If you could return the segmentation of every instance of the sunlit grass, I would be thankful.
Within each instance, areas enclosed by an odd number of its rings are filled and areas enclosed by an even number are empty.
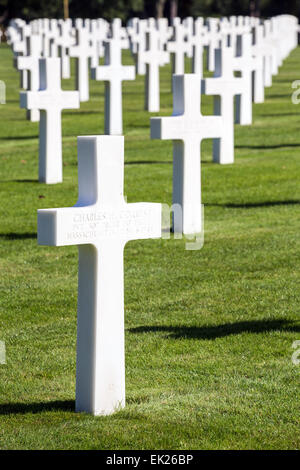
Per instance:
[[[19,108],[19,77],[12,65],[12,54],[4,44],[0,46],[0,77],[7,85],[7,105],[1,105],[0,148],[0,309],[0,340],[6,341],[7,365],[0,365],[0,448],[5,449],[261,449],[299,449],[299,379],[300,367],[292,364],[292,342],[300,338],[299,311],[300,226],[300,139],[299,108],[291,103],[291,82],[299,78],[300,48],[293,52],[266,93],[266,103],[254,106],[254,124],[250,127],[236,127],[236,160],[234,165],[220,166],[212,163],[210,141],[202,144],[203,200],[205,204],[205,244],[201,251],[186,251],[183,240],[153,240],[130,242],[125,249],[125,297],[127,406],[124,410],[105,418],[74,413],[77,279],[77,247],[38,247],[36,239],[36,212],[38,208],[71,206],[77,201],[77,135],[103,134],[104,85],[91,81],[91,100],[79,109],[63,112],[63,144],[64,184],[47,186],[37,182],[38,124],[25,121],[25,111]],[[144,78],[139,76],[135,82],[124,82],[125,190],[129,202],[142,201],[170,203],[172,195],[172,143],[167,141],[150,141],[149,122],[150,114],[144,111]],[[161,115],[171,115],[172,105],[170,66],[161,71]],[[212,113],[212,99],[204,96],[202,110],[204,114]],[[74,79],[62,83],[65,90],[74,87]],[[133,63],[128,53],[123,63]]]

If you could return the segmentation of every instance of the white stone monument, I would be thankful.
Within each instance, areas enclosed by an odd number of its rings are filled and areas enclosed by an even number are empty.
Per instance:
[[[154,30],[150,30],[146,35],[146,50],[138,53],[143,55],[143,62],[146,63],[145,92],[145,109],[151,112],[155,112],[159,111],[160,107],[160,92],[159,69],[161,63],[167,60],[168,52],[160,50],[159,37],[158,31]]]
[[[115,18],[112,20],[111,27],[111,31],[110,38],[115,41],[118,41],[121,47],[121,49],[129,49],[130,47],[130,43],[128,35],[126,30],[127,29],[122,27],[122,22],[120,18]]]
[[[156,238],[161,237],[161,205],[149,203],[126,203],[123,194],[124,152],[124,138],[120,136],[90,136],[78,138],[78,163],[79,195],[76,206],[68,208],[38,210],[38,241],[40,245],[62,246],[79,245],[77,349],[76,391],[76,411],[91,413],[95,415],[108,415],[125,406],[124,312],[123,250],[129,240]]]
[[[143,54],[139,54],[139,52],[143,53],[146,48],[146,38],[147,22],[143,19],[138,22],[137,26],[137,30],[132,38],[133,46],[132,46],[135,51],[134,55],[136,62],[136,75],[146,75],[146,64],[143,60]]]
[[[215,50],[215,69],[214,78],[207,78],[202,81],[202,93],[209,95],[214,95],[214,113],[223,117],[224,134],[221,140],[214,140],[213,147],[213,158],[216,163],[225,164],[230,164],[234,162],[234,97],[243,93],[245,86],[244,80],[239,77],[234,77],[233,68],[233,49],[230,47],[225,47]]]
[[[190,36],[189,41],[192,47],[193,54],[192,59],[192,73],[199,74],[202,78],[203,74],[203,52],[204,46],[207,46],[208,44],[207,28],[204,24],[204,19],[200,17],[195,20],[193,27],[193,34]]]
[[[42,39],[40,35],[36,34],[32,34],[31,36],[26,38],[27,46],[28,56],[17,56],[17,66],[18,70],[27,70],[29,73],[28,89],[31,91],[38,91],[39,87],[39,58],[41,57],[42,45]],[[27,110],[27,117],[30,121],[34,122],[38,122],[40,118],[40,114],[38,109]]]
[[[234,59],[233,64],[233,71],[240,72],[245,85],[242,94],[237,96],[237,102],[236,123],[243,125],[252,125],[252,75],[257,66],[257,59],[253,57],[252,50],[252,35],[249,33],[244,33],[243,35],[239,35],[237,39],[237,55]]]
[[[60,34],[56,41],[58,49],[58,54],[61,59],[61,77],[64,79],[69,79],[71,76],[70,63],[69,48],[74,45],[74,41],[71,35],[71,24],[69,21],[59,20],[58,25]]]
[[[61,86],[61,67],[59,58],[45,58],[39,59],[40,79],[40,89],[36,91],[20,92],[20,102],[21,108],[32,109],[40,109],[39,144],[39,181],[49,184],[61,183],[63,178],[62,165],[62,136],[61,115],[62,109],[70,109],[79,108],[79,93],[76,91],[62,91]]]
[[[79,92],[81,102],[85,102],[89,100],[89,66],[88,61],[93,55],[93,47],[90,45],[88,31],[83,28],[76,30],[76,45],[69,48],[69,56],[77,58],[76,75],[76,88]]]
[[[177,24],[179,25],[174,26],[174,37],[172,41],[168,42],[167,47],[167,51],[172,54],[172,68],[173,74],[184,74],[185,63],[185,55],[187,55],[191,48],[191,46],[185,39],[185,32],[184,28],[181,24]]]
[[[105,81],[105,134],[114,135],[121,135],[123,132],[122,105],[122,82],[125,80],[135,80],[135,66],[123,66],[121,62],[122,57],[121,53],[122,51],[120,43],[118,40],[110,40],[105,43],[105,64],[92,69],[92,78],[96,80],[101,80]]]
[[[151,138],[169,140],[173,140],[173,206],[179,205],[182,209],[182,220],[174,216],[173,225],[174,232],[189,234],[200,234],[202,230],[201,203],[201,143],[204,138],[221,138],[223,134],[223,119],[219,116],[202,116],[201,111],[201,76],[194,74],[186,74],[184,75],[173,75],[173,115],[169,117],[159,117],[151,118]]]
[[[263,44],[263,26],[258,24],[254,28],[254,37],[253,54],[257,61],[258,66],[256,71],[254,72],[253,95],[253,101],[256,103],[263,103],[265,98],[264,83],[264,75],[266,55],[265,54]]]
[[[218,18],[209,18],[205,21],[207,21],[208,30],[207,37],[208,42],[207,55],[207,69],[211,72],[215,72],[215,49],[221,48],[223,38],[221,31],[220,33],[219,26],[220,22]]]

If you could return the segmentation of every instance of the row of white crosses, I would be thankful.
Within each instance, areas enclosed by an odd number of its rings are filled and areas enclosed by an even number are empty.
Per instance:
[[[127,29],[122,26],[119,18],[113,21],[110,28],[104,20],[76,20],[74,29],[70,20],[36,20],[28,25],[16,20],[21,39],[16,40],[15,29],[11,25],[13,46],[17,54],[28,54],[23,41],[31,35],[41,34],[43,41],[42,56],[61,56],[62,78],[70,77],[70,57],[77,58],[76,83],[80,96],[80,101],[87,101],[89,97],[89,61],[94,69],[98,68],[100,58],[104,53],[106,41],[116,43],[114,57],[118,57],[118,62],[114,62],[113,67],[105,58],[105,64],[115,71],[119,68],[121,77],[123,73],[121,53],[116,50],[131,47],[137,59],[136,73],[146,73],[145,84],[145,109],[154,112],[159,111],[159,67],[168,63],[170,54],[172,55],[173,73],[180,74],[185,72],[184,62],[185,56],[193,57],[192,72],[202,75],[203,47],[208,47],[208,70],[215,70],[214,53],[216,48],[231,45],[240,56],[235,62],[235,70],[240,71],[249,83],[248,96],[243,96],[236,121],[242,124],[251,124],[251,106],[248,104],[250,93],[252,97],[252,74],[255,70],[254,102],[263,102],[263,87],[272,84],[272,74],[276,74],[284,54],[291,49],[277,44],[285,43],[279,35],[281,25],[287,21],[285,16],[266,21],[261,26],[258,19],[249,19],[241,17],[232,17],[228,19],[208,18],[205,25],[203,18],[187,18],[182,22],[176,18],[171,29],[167,24],[165,19],[132,20]],[[107,114],[106,123],[115,119],[116,124],[105,128],[111,128],[111,133],[122,133],[119,123],[122,112],[122,99],[113,107],[106,104],[105,109]],[[242,57],[239,52],[238,39],[249,33],[255,27],[255,45],[247,43],[243,48]],[[111,77],[108,71],[100,79],[110,83],[109,88],[119,88],[112,83],[117,80],[116,73]],[[27,88],[26,69],[22,69],[23,88]],[[252,73],[249,69],[248,57],[252,65]],[[126,79],[126,70],[123,71]]]
[[[236,34],[248,30],[249,26],[243,18],[236,18],[234,40],[228,36],[232,30],[228,25],[234,23],[233,18],[227,21],[223,20],[217,37],[221,49],[215,49],[216,55],[226,49],[228,44],[235,42],[235,59],[228,62],[225,73],[227,86],[219,91],[223,96],[225,89],[228,97],[215,98],[215,113],[226,117],[227,137],[214,142],[214,160],[223,163],[232,163],[234,151],[233,126],[232,111],[231,93],[228,89],[228,81],[233,84],[237,103],[236,110],[236,122],[246,126],[252,124],[252,76],[254,72],[254,102],[262,102],[264,98],[264,86],[270,84],[272,73],[278,69],[276,60],[282,61],[284,57],[282,50],[286,53],[292,46],[281,48],[274,57],[274,48],[266,44],[266,53],[262,56],[260,45],[261,35],[263,26],[254,21],[256,46],[252,46],[253,39],[250,33]],[[199,58],[202,52],[206,28],[201,17],[194,21],[174,21],[172,41],[167,44],[168,51],[161,49],[159,33],[155,26],[155,22],[146,21],[147,26],[145,51],[137,51],[138,60],[146,64],[146,81],[145,108],[152,112],[159,110],[159,66],[168,61],[168,52],[172,53],[174,69],[178,74],[184,74],[184,56],[189,53],[190,45],[185,36],[193,37],[192,47],[194,51],[198,50],[198,60],[193,60],[193,70],[202,78],[202,72]],[[92,77],[98,80],[104,80],[106,85],[105,98],[105,134],[122,135],[122,80],[134,80],[135,76],[132,66],[121,66],[121,49],[129,46],[125,30],[121,25],[120,21],[114,20],[111,26],[110,34],[111,38],[105,42],[105,65],[92,68]],[[51,157],[56,151],[54,140],[61,149],[61,121],[59,118],[49,137],[45,118],[40,124],[40,181],[51,183],[61,182],[61,150],[57,158]],[[41,36],[37,34],[28,35],[30,27],[24,23],[22,33],[26,39],[27,56],[17,56],[17,65],[21,71],[29,72],[29,87],[31,92],[41,91],[44,100],[45,91],[44,84],[54,80],[50,77],[39,78],[39,58],[41,54]],[[78,27],[75,31],[75,46],[69,46],[69,53],[77,58],[77,77],[79,97],[84,102],[89,96],[88,83],[88,62],[92,55],[93,48],[88,40],[88,30],[78,19],[76,23]],[[29,108],[29,103],[22,94],[22,106],[27,107],[29,118],[34,121],[39,121],[39,110],[46,106],[44,101],[40,104],[37,98],[36,103],[37,109]],[[39,25],[42,32],[48,31],[48,37],[53,38],[53,33],[63,24],[60,22],[42,20]],[[281,22],[276,18],[267,23],[267,30],[272,22],[277,25],[273,27],[274,33],[280,31]],[[221,66],[215,64],[215,78],[222,78]],[[233,71],[240,71],[242,80],[233,80]],[[217,23],[217,19],[209,19],[208,23],[212,30]],[[59,167],[55,173],[51,161],[60,162]],[[60,82],[53,85],[53,89],[60,90]],[[53,109],[56,102],[52,100],[47,105]],[[202,88],[204,93],[210,93],[207,86]],[[37,24],[33,22],[31,29],[35,32]],[[221,108],[221,101],[231,103]],[[58,114],[64,107],[64,103],[60,104]],[[70,28],[70,21],[62,23]],[[51,66],[45,67],[43,64],[44,70],[51,70]],[[14,41],[14,46],[18,48],[18,41]],[[55,137],[54,130],[60,134]],[[89,26],[98,26],[95,22]],[[237,81],[240,87],[235,87]],[[284,16],[282,21],[288,20]]]
[[[79,245],[78,327],[77,342],[76,410],[88,412],[98,415],[109,414],[125,406],[124,314],[123,271],[123,252],[126,242],[130,240],[161,237],[161,205],[141,203],[126,204],[123,194],[124,151],[123,136],[91,136],[78,138],[78,161],[79,195],[76,205],[70,208],[40,210],[38,214],[38,240],[40,244],[60,246]],[[151,137],[169,139],[174,141],[173,190],[173,203],[182,207],[182,218],[174,218],[174,231],[187,234],[197,234],[203,229],[201,218],[201,171],[200,146],[203,139],[210,138],[214,140],[214,160],[220,163],[232,163],[234,158],[233,120],[234,116],[234,97],[239,96],[241,105],[246,102],[251,106],[249,95],[249,76],[259,69],[251,51],[251,36],[247,31],[237,35],[237,55],[225,29],[225,35],[218,39],[218,47],[214,49],[214,78],[203,79],[202,73],[184,74],[184,70],[173,77],[173,95],[174,111],[172,117],[151,118]],[[21,93],[21,105],[27,108],[41,110],[40,123],[40,180],[51,183],[62,181],[61,128],[61,109],[79,107],[79,91],[67,92],[60,90],[61,62],[59,58],[39,58],[40,88]],[[94,79],[103,79],[109,83],[107,107],[116,96],[120,105],[121,85],[123,79],[131,79],[134,75],[134,69],[130,68],[114,80],[119,73],[120,55],[125,38],[112,29],[111,38],[105,44],[105,65],[93,67]],[[149,53],[145,60],[150,78],[150,66],[156,67],[156,86],[157,82],[157,64],[164,63],[163,51],[174,55],[174,67],[177,50],[165,51],[157,39],[157,34],[147,30],[146,48]],[[200,111],[201,101],[201,91],[214,96],[215,116],[203,116]],[[187,39],[183,36],[180,51],[191,55],[191,49]],[[182,32],[182,25],[175,21],[173,42],[177,41]],[[249,122],[250,118],[241,111],[238,115],[239,122]],[[277,57],[281,61],[292,44],[292,40],[289,47],[285,46]],[[189,19],[184,26],[188,31],[194,30]],[[158,57],[153,57],[154,66],[150,58],[156,48]],[[241,77],[234,77],[234,70],[241,71]],[[203,35],[200,21],[197,34]],[[272,54],[271,71],[275,69]],[[239,21],[239,27],[246,26]]]

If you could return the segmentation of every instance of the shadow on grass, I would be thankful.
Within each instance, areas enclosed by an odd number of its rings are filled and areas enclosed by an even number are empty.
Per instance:
[[[12,180],[12,182],[21,183],[37,183],[41,184],[40,183],[37,179],[15,179],[17,180]]]
[[[289,143],[291,144],[286,144],[272,145],[266,146],[262,145],[258,146],[240,145],[236,145],[235,148],[240,149],[250,149],[263,150],[274,149],[287,148],[292,147],[290,148],[296,147],[294,148],[300,147],[300,143]]]
[[[174,163],[171,161],[162,161],[164,160],[158,161],[160,160],[155,161],[151,161],[147,160],[143,161],[142,160],[139,160],[135,161],[129,161],[125,162],[125,165],[139,165],[146,164],[144,165],[151,164],[167,164],[169,165]],[[214,164],[214,162],[212,161],[201,161],[201,164],[207,165]]]
[[[270,207],[275,206],[296,205],[300,204],[300,200],[288,200],[284,201],[269,201],[265,202],[241,203],[236,204],[234,203],[223,203],[225,204],[219,203],[205,204],[205,206],[212,207],[219,207],[244,209],[251,208]]]
[[[293,116],[298,117],[298,114],[294,113],[275,113],[271,114],[259,114],[259,117],[289,117]]]
[[[0,139],[1,141],[20,140],[38,139],[40,137],[37,135],[29,135],[27,136],[17,136],[1,137]]]
[[[10,232],[12,233],[1,234],[0,232],[0,239],[11,240],[19,240],[32,239],[36,239],[37,237],[37,233],[32,233],[28,232],[22,233],[18,233]]]
[[[81,115],[85,116],[89,115],[100,114],[100,111],[98,110],[83,110],[79,111],[75,110],[71,112],[69,111],[65,111],[63,112],[63,116],[68,116]]]
[[[244,333],[250,333],[254,334],[263,333],[274,331],[281,331],[299,333],[300,331],[300,325],[297,326],[291,321],[279,319],[271,320],[265,319],[267,320],[259,320],[230,323],[214,326],[142,326],[128,329],[132,333],[153,333],[160,332],[164,333],[168,336],[177,339],[193,339],[212,340],[232,335],[236,335]]]
[[[75,401],[71,400],[66,400],[64,401],[52,401],[48,402],[26,403],[10,403],[0,404],[0,415],[21,414],[25,414],[29,413],[33,414],[51,411],[75,411]]]
[[[124,163],[126,164],[124,165],[133,165],[138,164],[136,165],[147,164],[171,164],[174,162],[170,161],[129,161]]]
[[[269,99],[273,99],[286,98],[290,98],[290,94],[289,93],[286,93],[282,94],[274,94],[266,95],[266,98]]]

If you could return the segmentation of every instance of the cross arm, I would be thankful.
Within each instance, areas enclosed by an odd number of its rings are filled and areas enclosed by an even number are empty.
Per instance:
[[[92,68],[91,75],[92,79],[98,80],[109,81],[115,80],[119,79],[120,81],[127,80],[135,80],[135,66],[124,66],[120,65],[120,67],[115,67],[108,65],[104,65]]]
[[[19,70],[32,70],[34,66],[35,63],[38,69],[38,59],[36,58],[25,56],[18,56],[16,59],[16,63],[18,71]]]
[[[80,108],[79,93],[76,91],[63,91],[59,90],[51,94],[46,90],[42,91],[34,92],[35,91],[20,92],[20,107],[27,109],[38,109],[43,110],[56,109],[58,110]]]
[[[91,78],[95,80],[102,81],[100,80],[108,81],[110,80],[113,74],[112,75],[112,70],[111,66],[107,65],[95,67],[94,66],[91,70]]]
[[[125,243],[130,240],[154,238],[161,238],[161,204],[155,203],[136,203],[128,204],[124,203],[117,206],[113,205],[94,205],[83,207],[77,207],[53,209],[44,209],[38,210],[38,244],[50,246],[65,246],[91,244],[97,245],[105,240],[117,240]]]
[[[225,96],[225,95],[234,97],[233,96],[241,94],[242,90],[244,89],[243,78],[237,77],[233,77],[233,79],[227,81],[222,78],[206,78],[201,81],[201,90],[202,94],[210,95]]]
[[[80,103],[79,92],[77,91],[61,91],[61,109],[79,109],[80,107]]]
[[[183,121],[183,116],[171,116],[169,117],[154,117],[150,119],[150,127],[151,125],[150,133],[151,139],[174,140],[182,140],[181,134]]]

